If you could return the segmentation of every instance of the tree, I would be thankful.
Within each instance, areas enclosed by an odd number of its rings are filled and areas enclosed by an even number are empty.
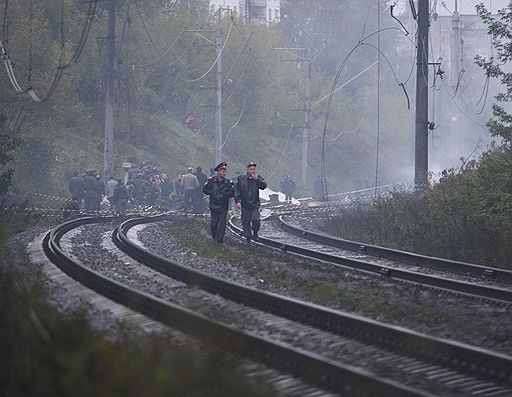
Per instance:
[[[487,78],[498,78],[506,90],[496,95],[495,99],[499,102],[492,105],[493,117],[487,124],[491,131],[492,135],[502,137],[507,145],[512,143],[512,114],[508,113],[501,103],[512,102],[512,72],[507,72],[506,64],[512,62],[512,1],[509,1],[508,5],[497,12],[497,16],[493,17],[483,4],[476,5],[477,11],[483,21],[488,27],[488,33],[491,37],[493,46],[497,54],[489,59],[478,55],[475,59],[476,63],[485,70]]]
[[[7,165],[11,159],[11,154],[15,148],[19,145],[20,139],[13,136],[13,133],[20,131],[22,123],[18,117],[14,121],[12,117],[8,118],[5,114],[0,113],[0,195],[5,194],[10,186],[13,170],[7,167]],[[17,113],[11,113],[15,115]]]

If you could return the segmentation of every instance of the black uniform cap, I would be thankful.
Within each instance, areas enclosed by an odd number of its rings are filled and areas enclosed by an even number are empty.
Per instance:
[[[227,163],[225,162],[221,162],[221,163],[217,165],[214,169],[214,171],[218,171],[222,168],[226,169],[227,167]]]
[[[257,164],[253,162],[250,162],[247,166],[247,168],[253,166],[255,166],[256,168]]]

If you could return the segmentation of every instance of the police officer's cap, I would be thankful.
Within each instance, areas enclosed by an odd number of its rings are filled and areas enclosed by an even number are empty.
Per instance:
[[[221,163],[217,165],[214,169],[214,171],[219,171],[221,169],[227,169],[227,163],[225,162],[221,162]]]
[[[256,167],[258,165],[256,163],[252,162],[251,162],[247,165],[247,169],[248,168],[252,166]]]

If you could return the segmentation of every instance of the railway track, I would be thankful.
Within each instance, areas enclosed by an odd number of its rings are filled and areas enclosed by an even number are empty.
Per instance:
[[[226,305],[226,310],[237,311],[247,318],[254,319],[273,326],[273,332],[242,329],[247,327],[235,327],[149,295],[107,278],[85,267],[65,254],[59,245],[62,236],[77,227],[93,223],[96,219],[86,218],[61,225],[47,234],[44,242],[46,254],[67,273],[90,288],[147,316],[175,327],[216,347],[268,364],[327,389],[343,395],[358,396],[425,396],[429,395],[464,396],[471,394],[485,396],[506,396],[512,394],[512,358],[488,351],[434,338],[310,304],[229,282],[177,264],[145,250],[128,238],[128,231],[135,226],[160,220],[167,217],[153,217],[128,220],[115,229],[112,235],[115,244],[130,256],[150,267],[173,278],[202,289],[232,302]]]
[[[278,222],[280,227],[270,227],[268,231],[261,231],[258,243],[288,252],[345,267],[369,272],[393,279],[411,282],[458,293],[463,293],[481,299],[488,299],[494,302],[512,303],[512,272],[500,269],[431,257],[354,242],[337,238],[313,231],[294,225],[284,217],[280,215]],[[238,234],[242,231],[232,220],[229,226],[234,233]]]
[[[510,366],[512,358],[491,352],[425,336],[396,327],[391,327],[369,320],[231,283],[179,265],[144,250],[128,238],[128,231],[133,227],[144,223],[153,222],[164,218],[129,219],[113,232],[114,242],[132,257],[152,268],[174,278],[199,287],[245,307],[233,309],[243,313],[248,318],[258,318],[275,326],[272,335],[261,338],[254,329],[249,339],[229,334],[228,340],[243,340],[244,349],[235,348],[238,344],[229,343],[228,350],[260,360],[264,357],[271,357],[269,364],[273,365],[341,394],[356,395],[430,395],[469,395],[505,396],[512,393]],[[184,332],[208,328],[208,324],[196,324]],[[225,340],[221,330],[216,327],[216,339]],[[262,344],[271,351],[256,354]],[[255,336],[258,348],[248,347]],[[143,308],[151,311],[149,301]],[[276,344],[281,348],[276,352],[272,350]],[[311,370],[311,366],[322,369],[317,372]],[[151,312],[144,312],[148,317],[152,317]],[[281,331],[284,327],[287,331],[284,336]],[[283,360],[281,354],[289,358]],[[183,321],[174,319],[177,324]],[[234,333],[233,327],[228,327]]]

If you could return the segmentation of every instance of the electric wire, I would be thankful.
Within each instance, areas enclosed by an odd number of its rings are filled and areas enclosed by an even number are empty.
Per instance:
[[[158,56],[160,56],[160,52],[153,40],[149,31],[147,27],[142,14],[140,10],[138,5],[137,0],[132,0],[136,8],[137,13],[142,23],[144,29],[147,35],[149,40],[156,52]]]
[[[208,75],[215,66],[219,60],[229,40],[233,25],[233,22],[231,22],[228,32],[226,36],[226,39],[220,51],[215,60],[208,70],[198,77],[193,79],[182,79],[189,82],[193,82],[198,81],[202,79]]]
[[[356,126],[356,127],[349,131],[346,131],[342,129],[338,135],[331,139],[325,139],[329,142],[335,142],[343,136],[350,135],[351,135],[358,131],[366,119],[367,114],[365,111],[365,113],[361,118]]]
[[[149,62],[137,64],[132,64],[133,66],[138,67],[146,67],[151,66],[157,63],[161,60],[171,51],[182,35],[185,31],[186,30],[182,29],[166,50],[155,59]]]
[[[242,103],[242,107],[238,118],[234,124],[230,127],[224,141],[221,146],[221,148],[223,148],[227,142],[229,137],[232,130],[238,126],[241,120],[245,110],[247,97],[248,97],[248,94],[246,94],[243,99]]]
[[[443,89],[448,93],[448,95],[457,108],[467,119],[471,121],[475,124],[479,126],[481,128],[487,131],[489,130],[486,127],[486,126],[475,120],[464,111],[457,102],[450,94],[449,90],[448,89],[445,85],[443,85]]]
[[[0,54],[4,61],[8,76],[12,86],[19,93],[27,92],[35,102],[45,102],[53,95],[60,81],[63,71],[77,62],[84,48],[88,36],[95,12],[96,6],[96,0],[91,0],[87,13],[86,22],[84,26],[77,46],[70,60],[65,63],[65,46],[64,23],[64,0],[61,0],[60,15],[61,13],[60,40],[60,51],[59,62],[50,87],[43,97],[38,96],[31,86],[25,89],[21,87],[17,79],[9,56],[6,48],[0,39]],[[7,37],[7,28],[5,24],[8,23],[7,8],[8,3],[7,1],[4,9],[4,37]]]
[[[321,149],[321,171],[322,193],[322,199],[327,200],[328,198],[326,168],[325,146],[328,122],[330,114],[334,94],[330,93],[324,120],[323,135]],[[331,92],[335,90],[342,72],[346,64],[352,55],[362,44],[367,39],[381,32],[393,30],[397,30],[403,33],[403,31],[396,27],[389,27],[387,28],[379,29],[375,32],[373,32],[362,38],[349,52],[342,61],[340,67],[339,67],[332,85]]]
[[[369,0],[367,9],[364,22],[362,31],[361,36],[361,40],[364,35],[366,30],[368,18],[372,3],[372,0]]]
[[[403,24],[398,18],[394,16],[393,10],[395,6],[395,4],[391,4],[390,7],[390,13],[391,17],[397,21],[400,24],[404,31],[406,36],[410,34],[409,33],[405,26]]]
[[[251,32],[248,38],[244,44],[231,64],[231,66],[227,73],[225,75],[224,79],[222,83],[222,86],[224,86],[229,78],[230,75],[234,68],[238,63],[238,61],[243,53],[245,51],[249,44],[252,39],[254,32],[251,31]]]
[[[172,71],[160,76],[154,76],[148,77],[148,79],[155,80],[159,80],[166,79],[173,75],[174,74],[179,70],[181,66],[181,62],[191,49],[195,39],[197,37],[197,33],[194,33],[194,34],[191,39],[184,52],[180,55],[176,61],[174,61],[170,64],[167,66],[171,66],[176,64],[176,66]]]
[[[289,130],[282,150],[279,158],[271,174],[266,178],[268,182],[274,176],[278,169],[287,148],[291,133],[294,127],[294,122],[292,122],[292,123]]]
[[[250,60],[248,59],[245,64],[236,82],[235,81],[235,85],[232,90],[228,97],[225,99],[222,105],[223,106],[225,106],[227,102],[231,99],[236,91],[237,87],[247,68],[250,62]]]

